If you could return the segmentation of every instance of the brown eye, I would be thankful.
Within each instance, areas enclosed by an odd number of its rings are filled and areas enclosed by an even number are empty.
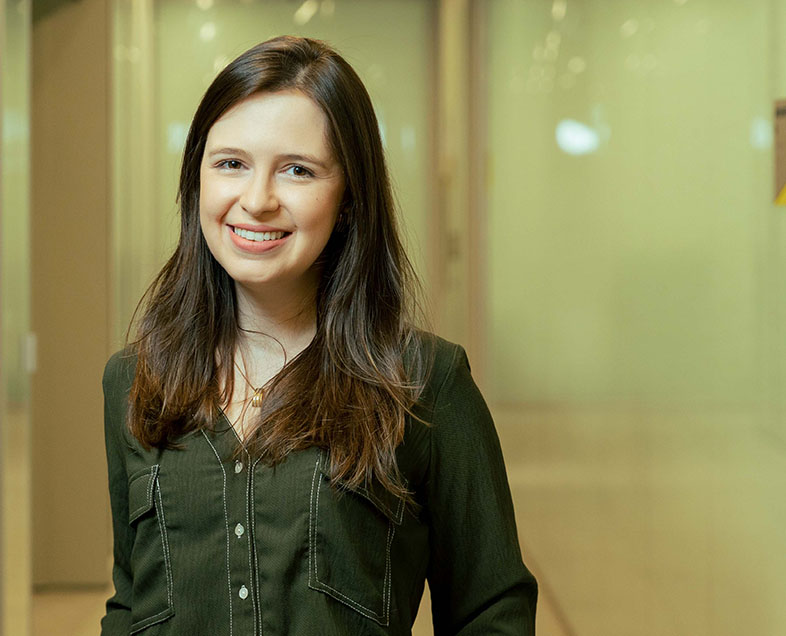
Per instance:
[[[238,170],[242,167],[242,163],[237,160],[223,160],[218,163],[216,167],[225,168],[231,170]]]
[[[302,178],[306,178],[314,176],[313,172],[304,167],[300,165],[292,165],[285,171],[295,177]]]

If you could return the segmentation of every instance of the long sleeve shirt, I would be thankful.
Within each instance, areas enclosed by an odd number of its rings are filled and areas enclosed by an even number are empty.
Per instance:
[[[127,429],[126,418],[129,390],[133,380],[135,357],[118,352],[108,362],[104,375],[106,447],[114,534],[114,595],[108,600],[101,633],[105,636],[140,634],[147,636],[409,636],[427,579],[430,587],[435,636],[534,635],[537,583],[522,562],[512,502],[499,442],[490,414],[473,380],[463,348],[432,337],[433,364],[414,418],[409,418],[403,443],[397,449],[398,466],[419,506],[407,506],[376,484],[350,491],[330,486],[327,451],[316,447],[293,453],[273,468],[243,452],[238,458],[239,438],[221,413],[211,430],[196,430],[181,437],[178,449],[144,449]]]

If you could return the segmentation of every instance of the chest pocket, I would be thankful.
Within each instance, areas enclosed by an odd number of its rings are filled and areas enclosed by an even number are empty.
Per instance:
[[[396,528],[403,520],[403,501],[392,496],[381,488],[370,489],[342,490],[331,487],[327,464],[327,453],[320,451],[313,474],[310,500],[309,535],[309,587],[327,594],[383,626],[389,625],[392,585],[391,550]]]
[[[172,575],[168,539],[159,482],[159,465],[154,465],[149,468],[132,475],[129,480],[129,523],[135,530],[135,538],[131,558],[133,585],[131,634],[139,632],[154,624],[164,621],[174,614],[172,599]]]

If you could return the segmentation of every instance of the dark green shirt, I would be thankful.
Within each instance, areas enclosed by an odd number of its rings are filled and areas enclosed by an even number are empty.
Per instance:
[[[537,584],[522,562],[510,493],[498,439],[489,412],[472,379],[463,349],[439,339],[428,340],[435,345],[433,368],[418,410],[431,427],[411,418],[397,455],[399,466],[421,508],[415,511],[376,486],[348,492],[330,487],[325,451],[315,448],[292,454],[273,469],[245,454],[235,460],[239,439],[222,415],[212,431],[202,430],[184,435],[179,450],[144,450],[126,427],[127,396],[133,379],[135,357],[116,353],[108,362],[104,377],[106,441],[114,534],[114,596],[108,600],[102,635],[257,636],[336,636],[409,635],[427,578],[431,592],[435,635],[533,635]]]

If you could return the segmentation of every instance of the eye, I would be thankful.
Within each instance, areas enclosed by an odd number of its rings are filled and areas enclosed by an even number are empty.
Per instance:
[[[298,178],[306,178],[313,177],[314,173],[308,169],[300,165],[296,164],[288,167],[285,171],[286,173]]]
[[[239,160],[229,159],[227,160],[223,160],[217,163],[216,167],[232,171],[235,171],[241,169],[243,165]]]

